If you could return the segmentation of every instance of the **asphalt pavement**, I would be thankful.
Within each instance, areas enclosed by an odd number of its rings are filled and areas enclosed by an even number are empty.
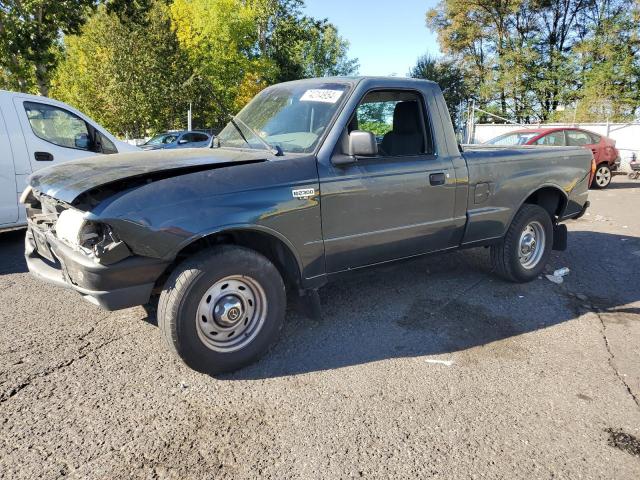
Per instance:
[[[136,308],[110,313],[85,302],[76,293],[41,283],[28,275],[22,256],[24,231],[0,235],[0,478],[236,478],[565,478],[640,479],[640,183],[617,177],[609,189],[591,193],[592,208],[583,219],[569,222],[569,249],[553,254],[549,270],[567,266],[571,271],[560,286],[543,277],[527,285],[507,284],[491,274],[487,249],[471,250],[363,271],[321,289],[323,319],[309,320],[290,308],[282,339],[264,360],[235,374],[215,379],[189,370],[169,353],[157,328],[153,308]]]

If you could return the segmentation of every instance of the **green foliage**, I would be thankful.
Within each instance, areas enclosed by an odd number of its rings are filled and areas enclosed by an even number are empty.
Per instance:
[[[260,90],[273,83],[313,76],[355,74],[358,62],[347,57],[348,44],[330,23],[302,15],[303,0],[59,0],[14,0],[0,3],[0,87],[48,95],[50,86],[55,96],[74,105],[117,133],[137,136],[174,127],[184,127],[188,104],[193,103],[195,125],[202,127],[219,127],[226,123],[226,112],[238,111]]]
[[[65,37],[66,53],[53,79],[52,92],[54,96],[73,105],[92,116],[107,128],[120,135],[141,136],[148,131],[155,131],[180,126],[188,108],[191,70],[179,47],[178,41],[171,27],[168,9],[162,2],[155,2],[145,15],[144,26],[138,24],[121,22],[117,15],[101,7],[82,29],[81,34]]]
[[[460,106],[469,97],[470,93],[463,71],[451,60],[438,60],[428,55],[424,55],[417,60],[416,64],[409,72],[409,77],[431,80],[439,84],[444,96],[450,114],[454,125],[459,125],[461,115]]]
[[[195,70],[195,82],[211,92],[209,104],[206,109],[208,113],[207,124],[220,125],[225,123],[225,112],[238,110],[259,91],[270,84],[306,77],[348,74],[353,73],[357,67],[357,61],[347,59],[347,43],[337,33],[335,27],[324,21],[319,22],[301,15],[300,10],[303,2],[296,0],[175,0],[171,7],[174,25],[179,41]]]
[[[49,82],[57,64],[59,55],[63,48],[60,39],[60,33],[69,34],[77,33],[96,3],[92,0],[9,0],[0,2],[0,88],[5,88],[28,92],[38,92],[44,95],[48,93]]]
[[[427,26],[437,33],[443,52],[460,66],[474,91],[473,97],[480,107],[521,122],[544,121],[561,117],[559,110],[569,111],[573,105],[573,113],[583,120],[600,120],[604,119],[602,104],[604,95],[611,119],[623,120],[633,118],[638,102],[638,4],[633,0],[500,0],[444,0],[427,12]]]

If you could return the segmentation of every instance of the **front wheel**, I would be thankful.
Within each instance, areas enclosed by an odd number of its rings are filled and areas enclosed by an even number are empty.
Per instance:
[[[597,166],[596,170],[592,184],[595,188],[602,189],[608,187],[611,181],[612,177],[612,173],[610,167],[605,163]]]
[[[277,269],[267,258],[252,250],[235,246],[222,246],[203,251],[186,260],[176,268],[168,280],[161,294],[158,309],[158,323],[170,348],[190,367],[203,373],[214,374],[234,371],[259,359],[278,338],[285,317],[286,297],[284,283]]]
[[[553,225],[549,213],[538,205],[525,204],[518,212],[514,218],[502,242],[491,247],[491,262],[497,274],[510,281],[522,283],[535,279],[543,270],[548,260],[553,244]]]

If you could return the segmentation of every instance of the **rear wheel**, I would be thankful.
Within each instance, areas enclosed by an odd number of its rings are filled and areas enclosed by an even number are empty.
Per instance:
[[[502,242],[491,247],[491,259],[494,269],[499,275],[508,280],[521,283],[533,280],[542,272],[548,260],[553,243],[553,225],[549,212],[537,205],[525,204],[518,212],[514,218]]]
[[[286,298],[284,283],[276,267],[266,258],[253,250],[234,246],[223,246],[201,252],[186,260],[173,272],[161,294],[158,310],[158,322],[171,349],[190,367],[204,373],[213,374],[234,371],[257,360],[277,340],[284,321]]]
[[[608,187],[611,181],[612,177],[612,173],[610,167],[605,163],[604,163],[597,166],[592,185],[597,188],[602,189]]]

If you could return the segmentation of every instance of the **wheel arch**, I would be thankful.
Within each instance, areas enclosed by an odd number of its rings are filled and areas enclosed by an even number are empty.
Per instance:
[[[273,263],[281,274],[287,288],[296,289],[302,288],[302,280],[303,264],[292,243],[280,233],[266,227],[251,225],[234,225],[211,231],[198,234],[182,244],[176,253],[173,261],[167,268],[155,286],[160,288],[177,265],[190,256],[202,250],[220,245],[235,245],[251,249],[263,255]]]
[[[540,206],[548,212],[553,222],[555,223],[555,218],[561,218],[568,204],[568,198],[566,193],[556,185],[547,184],[537,188],[527,194],[527,196],[520,203],[517,209],[514,210],[508,222],[505,227],[505,233],[524,204],[532,204]]]

